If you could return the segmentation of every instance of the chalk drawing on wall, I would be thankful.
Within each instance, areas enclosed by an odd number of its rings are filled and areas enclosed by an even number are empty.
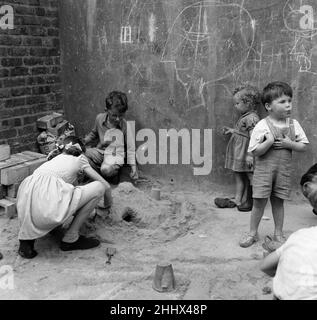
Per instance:
[[[128,26],[121,26],[120,42],[123,44],[132,43],[132,29],[130,25],[126,25]]]
[[[243,66],[248,57],[254,43],[255,31],[255,22],[252,18],[251,14],[241,5],[233,3],[229,4],[207,1],[201,1],[186,7],[178,14],[168,32],[167,41],[162,53],[161,62],[170,65],[174,68],[177,81],[185,88],[187,103],[187,111],[201,106],[206,107],[204,96],[204,88],[208,85],[214,85],[216,82],[241,72]],[[190,99],[193,95],[197,95],[199,103],[194,105],[190,104]],[[208,17],[211,12],[212,19]]]
[[[294,42],[289,51],[290,59],[291,61],[295,61],[299,66],[298,72],[303,73],[308,73],[313,75],[317,75],[317,66],[313,62],[316,58],[316,47],[313,41],[317,34],[317,28],[314,27],[317,22],[314,18],[314,14],[317,10],[315,2],[312,0],[287,0],[283,10],[283,16],[285,27],[294,34]]]
[[[315,28],[314,13],[314,8],[316,11],[316,4],[315,0],[287,0],[283,9],[283,16],[285,27],[290,31],[295,32],[298,36],[307,38],[311,38],[317,34],[317,28]]]

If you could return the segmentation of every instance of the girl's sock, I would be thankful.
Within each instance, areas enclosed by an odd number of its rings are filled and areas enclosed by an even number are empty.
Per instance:
[[[73,243],[77,241],[79,237],[79,236],[78,232],[66,232],[66,233],[63,238],[62,241],[62,242],[69,243]]]

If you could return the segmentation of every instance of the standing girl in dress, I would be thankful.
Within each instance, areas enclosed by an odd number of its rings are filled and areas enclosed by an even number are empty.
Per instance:
[[[34,244],[35,240],[45,235],[57,227],[63,224],[73,218],[70,226],[64,236],[60,245],[61,250],[65,251],[94,248],[100,244],[99,240],[94,238],[89,238],[79,235],[79,230],[82,225],[96,206],[101,198],[106,195],[109,196],[110,186],[95,170],[91,168],[87,159],[83,154],[86,148],[78,137],[70,136],[65,138],[63,146],[63,152],[44,164],[35,170],[33,174],[25,179],[20,185],[17,197],[17,208],[20,225],[20,229],[18,237],[20,244],[18,253],[23,257],[30,259],[35,257],[37,253],[34,249]],[[94,181],[85,185],[80,186],[76,186],[78,174],[84,173]]]
[[[223,199],[219,198],[215,198],[215,204],[220,207],[237,207],[239,211],[252,211],[252,188],[253,156],[247,154],[248,145],[252,131],[255,126],[259,121],[259,117],[256,110],[261,103],[261,96],[259,90],[255,87],[249,85],[245,85],[235,89],[233,93],[234,107],[240,116],[234,128],[224,127],[222,132],[225,134],[232,134],[227,146],[225,164],[225,168],[232,170],[235,176],[236,192],[234,201],[227,198]]]

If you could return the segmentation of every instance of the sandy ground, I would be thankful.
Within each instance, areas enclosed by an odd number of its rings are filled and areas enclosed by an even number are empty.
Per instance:
[[[262,258],[264,250],[261,246],[264,236],[273,232],[273,220],[269,207],[264,214],[270,219],[261,221],[260,230],[261,241],[247,249],[240,248],[238,242],[242,233],[248,230],[250,213],[239,212],[235,209],[217,209],[213,202],[214,198],[225,194],[224,188],[180,185],[152,178],[139,184],[137,189],[128,183],[120,184],[114,191],[114,207],[111,215],[101,217],[105,212],[98,210],[99,215],[83,232],[97,235],[102,242],[100,247],[92,250],[68,252],[60,251],[55,238],[50,234],[36,242],[38,256],[32,260],[25,260],[17,255],[18,240],[17,242],[18,224],[17,218],[10,220],[0,216],[0,250],[3,255],[0,266],[9,265],[13,267],[14,281],[14,289],[0,289],[0,299],[165,299],[169,300],[196,299],[224,300],[222,299],[271,300],[273,295],[262,292],[264,287],[272,287],[272,280],[259,270],[259,262]],[[296,201],[286,202],[285,234],[287,236],[298,229],[315,225],[317,220],[308,203],[299,196]],[[156,265],[163,262],[172,263],[176,284],[175,291],[161,293],[153,290],[152,286]],[[150,197],[150,191],[153,186],[161,188],[161,201],[156,201]],[[106,247],[114,247],[117,251],[110,264],[106,264]],[[123,220],[122,216],[127,206],[130,210],[130,221]]]

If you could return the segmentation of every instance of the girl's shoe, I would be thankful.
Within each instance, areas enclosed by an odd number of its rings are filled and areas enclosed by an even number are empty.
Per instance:
[[[34,246],[35,240],[19,240],[20,244],[19,248],[18,253],[21,257],[28,259],[30,259],[34,258],[37,254],[38,253],[34,250]]]
[[[232,208],[236,207],[236,203],[228,198],[215,198],[214,202],[216,206],[218,206],[220,208]]]
[[[100,242],[98,239],[94,238],[90,238],[80,235],[77,241],[73,242],[74,243],[61,242],[60,249],[63,251],[81,250],[85,250],[97,247],[98,245],[99,247]]]
[[[243,202],[245,203],[241,203],[243,204],[237,206],[238,210],[244,212],[252,211],[253,203]]]
[[[239,242],[239,245],[244,248],[246,248],[250,246],[259,240],[257,233],[256,235],[252,235],[248,233],[243,236]]]

